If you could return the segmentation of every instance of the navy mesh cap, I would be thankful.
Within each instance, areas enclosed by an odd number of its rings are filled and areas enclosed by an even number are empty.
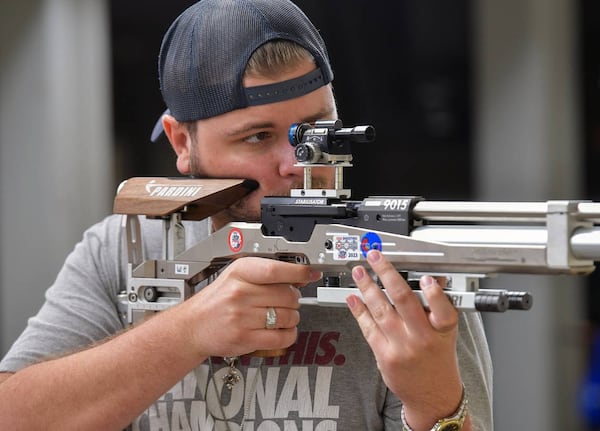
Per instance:
[[[287,0],[201,0],[184,11],[171,25],[164,37],[159,56],[159,76],[161,93],[169,111],[179,121],[192,121],[211,117],[249,106],[280,101],[306,94],[332,81],[333,76],[324,42],[317,30],[306,16],[295,4]],[[248,59],[257,48],[267,42],[275,39],[283,39],[293,41],[304,47],[315,58],[317,69],[298,78],[269,85],[244,88],[242,82]]]

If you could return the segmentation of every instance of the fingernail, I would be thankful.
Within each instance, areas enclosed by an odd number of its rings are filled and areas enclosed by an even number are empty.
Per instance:
[[[360,266],[357,266],[352,269],[352,276],[354,280],[358,282],[358,281],[362,280],[365,275],[365,273],[364,268]]]
[[[311,270],[309,277],[312,282],[320,280],[323,276],[323,274],[321,271]]]
[[[434,285],[435,281],[435,280],[432,276],[426,275],[420,278],[420,286],[425,289],[430,287]]]
[[[356,307],[357,303],[357,297],[353,295],[349,295],[346,299],[346,302],[350,309],[352,309]]]
[[[370,262],[376,262],[380,259],[381,255],[379,251],[374,249],[371,249],[367,254],[367,260]]]
[[[290,287],[296,294],[298,298],[300,298],[302,297],[302,293],[300,289],[297,287],[293,285],[290,285]]]

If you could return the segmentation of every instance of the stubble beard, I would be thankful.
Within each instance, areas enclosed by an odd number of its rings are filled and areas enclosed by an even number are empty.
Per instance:
[[[231,221],[259,222],[261,219],[261,213],[260,202],[255,205],[254,194],[253,192],[238,201],[220,213],[222,215]],[[267,196],[290,197],[292,189],[304,189],[304,184],[300,181],[288,188],[269,193]],[[312,177],[312,189],[320,189],[331,188],[330,180],[320,177]]]
[[[256,191],[247,195],[227,208],[212,217],[225,223],[234,221],[257,222],[261,221],[261,213],[260,202],[256,202]],[[201,178],[207,176],[202,173],[195,149],[196,143],[193,143],[190,158],[190,165],[191,175]],[[325,177],[317,176],[313,176],[312,181],[312,189],[321,189],[332,188],[332,181]],[[302,181],[296,181],[291,187],[269,192],[268,196],[290,196],[291,189],[303,189],[304,185]],[[260,191],[260,185],[258,191]]]

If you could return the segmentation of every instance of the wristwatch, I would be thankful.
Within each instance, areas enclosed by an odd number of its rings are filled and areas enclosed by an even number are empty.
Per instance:
[[[463,387],[462,396],[460,404],[455,413],[448,417],[438,420],[431,430],[432,431],[461,431],[467,415],[468,407],[468,401],[464,386]],[[405,418],[404,408],[401,409],[401,418],[403,427],[403,431],[414,431],[408,424]]]

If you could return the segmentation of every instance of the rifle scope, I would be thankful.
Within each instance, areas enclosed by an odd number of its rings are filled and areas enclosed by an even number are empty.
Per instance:
[[[295,147],[295,154],[296,158],[299,163],[330,163],[351,160],[351,143],[364,143],[373,142],[375,138],[375,131],[374,127],[369,125],[357,126],[350,128],[342,128],[342,120],[318,120],[312,125],[308,123],[296,123],[291,126],[289,130],[288,136],[290,144]]]

